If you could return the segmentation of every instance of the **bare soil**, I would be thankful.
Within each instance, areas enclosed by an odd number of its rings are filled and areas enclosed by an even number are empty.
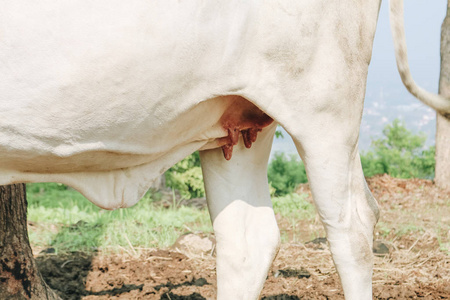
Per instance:
[[[449,206],[450,192],[439,190],[431,181],[415,179],[411,180],[394,179],[388,176],[378,176],[368,180],[371,190],[379,201],[382,212],[381,225],[376,230],[375,261],[373,281],[374,299],[450,299],[450,259],[448,245],[450,238],[449,226],[450,222]],[[169,249],[147,249],[133,255],[127,253],[110,255],[99,253],[88,254],[76,252],[57,255],[43,252],[36,256],[38,266],[48,284],[64,299],[98,300],[103,299],[215,299],[216,282],[214,244],[213,237],[197,233],[183,236]],[[288,243],[283,244],[266,280],[261,299],[269,300],[324,299],[344,299],[338,276],[334,268],[325,237],[308,242],[312,232],[324,233],[318,220],[308,224],[303,220],[294,225],[278,217],[281,230],[292,236],[295,227],[300,233]],[[306,184],[299,187],[301,193],[310,193]]]

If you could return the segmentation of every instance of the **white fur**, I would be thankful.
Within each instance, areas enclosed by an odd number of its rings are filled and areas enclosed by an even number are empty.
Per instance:
[[[267,165],[276,124],[273,124],[261,134],[250,150],[244,147],[242,139],[234,150],[233,158],[229,161],[225,160],[220,149],[214,149],[201,152],[201,158],[208,204],[217,243],[217,259],[218,299],[234,299],[238,300],[257,299],[260,293],[270,266],[278,250],[280,241],[279,232],[272,207],[267,179]]]
[[[71,185],[100,207],[111,209],[133,205],[151,185],[151,181],[188,154],[200,148],[209,207],[217,240],[218,299],[257,299],[279,244],[279,235],[270,201],[266,173],[267,163],[275,124],[263,130],[251,149],[245,149],[241,139],[229,162],[223,158],[217,139],[228,135],[218,120],[231,104],[230,95],[238,95],[252,102],[283,126],[291,135],[305,164],[316,205],[327,232],[333,256],[347,299],[371,299],[372,256],[371,251],[373,227],[378,219],[378,208],[365,183],[357,150],[359,124],[361,120],[367,73],[381,0],[314,0],[261,1],[255,0],[193,1],[96,0],[92,1],[60,0],[56,1],[0,0],[0,184],[34,181],[55,181]]]

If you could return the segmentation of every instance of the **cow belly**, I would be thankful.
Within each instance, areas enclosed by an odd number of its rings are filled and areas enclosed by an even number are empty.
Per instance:
[[[70,185],[77,189],[93,202],[101,207],[110,208],[129,206],[135,203],[149,187],[153,180],[181,159],[196,150],[222,147],[226,160],[231,158],[233,146],[237,143],[241,134],[248,149],[256,138],[257,132],[274,121],[253,104],[240,96],[222,96],[200,102],[178,113],[172,109],[172,115],[154,112],[142,120],[138,110],[129,116],[128,122],[100,122],[96,119],[82,124],[75,121],[83,116],[74,115],[69,120],[46,114],[32,114],[31,118],[19,117],[27,115],[27,108],[17,109],[13,113],[3,114],[0,123],[0,184],[23,182],[57,181]],[[154,122],[166,118],[165,122]],[[77,124],[72,129],[69,124]]]
[[[63,157],[52,155],[26,155],[21,156],[19,153],[4,157],[0,157],[0,165],[5,169],[11,169],[25,173],[37,172],[38,173],[61,173],[84,172],[106,171],[133,167],[157,160],[163,154],[159,153],[151,155],[141,155],[121,153],[109,151],[87,151],[89,152],[72,155],[68,157]]]
[[[114,209],[124,207],[129,207],[137,203],[152,184],[155,179],[172,165],[183,158],[190,153],[201,147],[204,142],[193,142],[182,146],[173,151],[169,151],[156,160],[132,167],[102,171],[54,172],[25,172],[15,169],[7,169],[2,166],[0,168],[0,185],[25,182],[58,182],[66,184],[76,189],[92,202],[98,206],[107,209]]]
[[[232,95],[219,97],[203,101],[181,113],[174,110],[168,120],[166,111],[161,115],[155,112],[142,116],[137,109],[126,118],[123,111],[121,122],[116,122],[116,116],[101,117],[82,123],[76,121],[83,118],[83,111],[80,115],[48,114],[35,114],[27,118],[29,108],[25,108],[1,114],[0,129],[0,166],[4,169],[11,169],[22,172],[59,173],[105,171],[132,167],[156,161],[168,152],[179,151],[178,149],[194,143],[202,149],[208,149],[222,147],[226,159],[230,159],[233,146],[237,144],[241,134],[248,149],[256,139],[257,133],[274,121],[253,104],[242,97]]]

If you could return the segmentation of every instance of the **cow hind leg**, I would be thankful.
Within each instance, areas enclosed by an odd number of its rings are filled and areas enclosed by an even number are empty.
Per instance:
[[[278,250],[280,241],[279,232],[271,204],[267,179],[267,164],[276,125],[272,124],[261,132],[251,149],[245,148],[242,137],[234,150],[233,156],[229,161],[225,160],[220,148],[200,152],[208,205],[216,237],[217,261],[217,299],[257,299],[261,291],[269,269]]]
[[[334,132],[330,131],[301,140],[293,138],[305,164],[313,197],[319,214],[326,231],[333,259],[342,283],[346,299],[372,299],[372,281],[373,259],[372,249],[373,239],[373,231],[379,215],[378,207],[368,188],[363,174],[356,142],[348,144],[346,138],[339,138],[345,130]]]

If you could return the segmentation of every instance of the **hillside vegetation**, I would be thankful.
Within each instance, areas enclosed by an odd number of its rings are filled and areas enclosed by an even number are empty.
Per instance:
[[[380,174],[387,174],[396,178],[417,178],[430,179],[434,178],[435,154],[435,146],[425,147],[426,135],[423,133],[415,134],[408,130],[400,120],[394,120],[392,124],[387,124],[383,130],[383,136],[379,139],[372,140],[371,150],[360,153],[364,173],[367,178]],[[307,183],[307,178],[304,163],[295,155],[289,156],[283,153],[275,153],[268,166],[268,179],[272,189],[272,195],[281,196],[292,193],[299,183]],[[195,152],[166,172],[166,180],[168,186],[179,191],[183,197],[188,198],[204,197],[203,181],[198,152]],[[276,138],[283,138],[280,134]]]

